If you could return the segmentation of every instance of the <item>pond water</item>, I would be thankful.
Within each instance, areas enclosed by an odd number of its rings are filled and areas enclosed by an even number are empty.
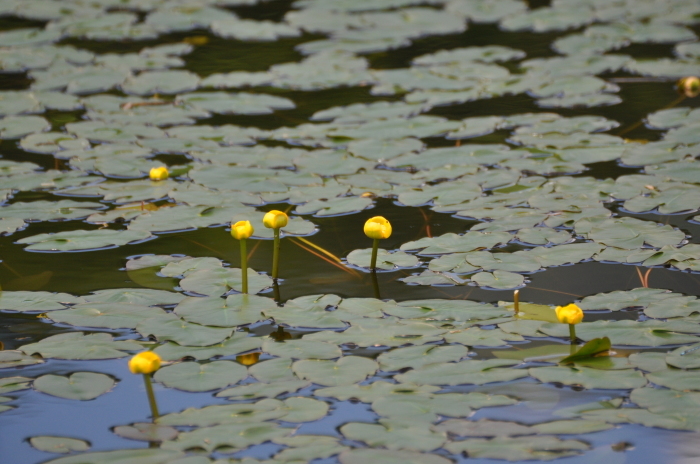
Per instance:
[[[485,463],[559,459],[568,463],[692,463],[700,461],[700,110],[699,83],[687,78],[700,74],[700,3],[688,0],[544,1],[494,0],[0,0],[0,195],[0,463],[222,464],[227,463]],[[143,377],[129,372],[130,357],[152,349],[164,360],[152,381],[161,418],[153,418]],[[364,222],[377,215],[389,220],[393,233],[380,241],[379,270],[371,273]],[[291,220],[281,233],[279,281],[272,281],[273,240],[261,217],[270,210],[286,211]],[[229,226],[248,219],[256,230],[247,243],[250,295],[241,294],[241,252]],[[585,312],[574,344],[554,308],[573,303]],[[151,167],[170,170],[166,180],[149,180]]]

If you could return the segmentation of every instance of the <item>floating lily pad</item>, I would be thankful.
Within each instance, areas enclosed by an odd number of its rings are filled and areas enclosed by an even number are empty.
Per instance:
[[[178,434],[177,430],[171,427],[158,425],[151,423],[136,423],[126,426],[118,426],[113,429],[114,433],[122,437],[135,440],[154,442],[159,442],[171,440],[176,438]]]
[[[389,371],[396,371],[405,368],[410,367],[414,369],[430,364],[458,361],[465,357],[468,352],[466,347],[459,345],[438,346],[430,345],[419,346],[400,348],[383,353],[377,358],[382,370]]]
[[[410,255],[402,251],[396,251],[392,252],[382,249],[378,249],[376,265],[378,269],[389,270],[394,270],[398,268],[414,267],[418,265],[418,259],[415,255]],[[347,257],[348,263],[365,268],[370,268],[372,249],[367,249],[361,249],[350,252]]]
[[[271,384],[263,383],[255,383],[238,386],[221,391],[216,394],[217,397],[223,397],[231,399],[247,399],[245,400],[268,398],[274,398],[285,393],[294,393],[301,389],[311,385],[309,381],[295,380],[288,380],[286,381],[279,381]]]
[[[441,363],[429,365],[396,376],[396,380],[423,385],[451,385],[472,384],[481,385],[493,382],[507,381],[528,376],[527,372],[521,369],[499,369],[498,367],[510,366],[517,363],[517,361],[491,359],[489,360],[469,360],[456,363]]]
[[[111,335],[106,333],[85,334],[81,332],[71,332],[50,336],[38,342],[21,346],[20,350],[29,355],[39,354],[44,358],[73,359],[104,359],[119,358],[127,356],[127,352],[140,351],[142,346],[132,341],[115,341]]]
[[[433,431],[423,424],[407,424],[403,422],[387,420],[380,420],[379,424],[350,423],[342,426],[340,431],[346,438],[364,442],[373,447],[380,447],[395,450],[430,451],[440,447],[444,444],[447,438],[446,433]]]
[[[145,306],[122,303],[83,303],[66,310],[53,313],[49,316],[53,321],[58,322],[65,323],[76,326],[107,328],[112,329],[125,328],[135,328],[141,322],[147,319],[160,316],[166,313],[159,308],[154,308]]]
[[[288,340],[280,342],[269,339],[263,343],[262,350],[272,355],[283,358],[304,359],[334,359],[342,356],[342,352],[338,346],[329,343],[314,341],[309,341],[301,339],[295,340]]]
[[[83,298],[77,297],[64,293],[37,292],[21,291],[4,291],[0,293],[0,309],[4,310],[22,312],[42,312],[60,310],[64,309],[69,305],[86,302]]]
[[[66,377],[48,374],[40,377],[35,380],[33,384],[35,389],[45,393],[63,398],[85,401],[94,399],[112,389],[115,383],[113,378],[103,374],[88,372],[78,372]]]
[[[24,249],[30,251],[51,251],[55,252],[74,251],[91,251],[104,248],[115,247],[146,239],[153,236],[148,232],[123,230],[97,229],[99,230],[78,230],[54,233],[46,233],[28,237],[21,239],[17,243],[30,245]]]
[[[441,456],[434,454],[430,454],[404,450],[396,451],[377,449],[352,449],[341,453],[338,457],[341,464],[360,464],[370,462],[381,464],[447,464],[451,462],[450,460]]]
[[[495,270],[493,273],[483,272],[478,273],[472,276],[472,281],[476,282],[479,286],[496,289],[511,289],[521,287],[524,283],[524,276],[520,274],[516,274],[511,272]]]
[[[187,291],[203,295],[220,296],[232,289],[238,291],[242,291],[242,281],[241,270],[237,268],[220,268],[218,269],[204,269],[192,272],[187,277],[180,281],[180,286]],[[266,288],[272,286],[272,279],[266,275],[260,274],[256,271],[248,268],[248,277],[249,293],[252,294],[258,293]]]
[[[220,343],[232,335],[233,330],[225,328],[217,328],[200,325],[187,322],[179,318],[172,314],[163,314],[163,315],[140,322],[135,329],[144,336],[152,336],[161,341],[173,341],[181,345],[196,346],[206,347]]]
[[[29,443],[35,448],[41,451],[64,454],[76,451],[85,451],[90,448],[90,444],[83,440],[65,437],[47,436],[36,436],[30,438]]]
[[[303,360],[295,362],[292,367],[295,373],[301,378],[306,379],[318,384],[326,386],[334,386],[354,383],[363,380],[368,376],[374,373],[379,367],[377,363],[370,359],[356,356],[348,356],[340,358],[338,361],[314,360]]]
[[[219,389],[238,382],[248,375],[247,369],[242,365],[229,361],[212,361],[214,362],[202,364],[195,362],[183,362],[164,367],[156,372],[154,379],[164,385],[182,390],[199,392]]]
[[[510,461],[530,460],[534,459],[541,460],[548,460],[577,455],[589,449],[589,445],[581,441],[575,440],[561,440],[552,436],[538,436],[534,437],[497,437],[489,440],[483,439],[471,439],[449,443],[446,447],[452,453],[467,452],[471,457],[481,458],[500,459]]]

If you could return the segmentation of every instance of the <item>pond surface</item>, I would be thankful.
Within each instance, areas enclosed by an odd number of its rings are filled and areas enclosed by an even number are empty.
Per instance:
[[[0,463],[112,464],[301,463],[486,463],[560,459],[568,463],[693,463],[700,460],[700,159],[700,81],[700,6],[696,1],[290,0],[2,0],[0,4],[0,251]],[[129,358],[149,349],[164,360],[152,379],[160,418],[153,418],[142,376],[129,373]],[[273,234],[261,221],[271,209],[286,212],[291,219],[281,232],[279,281],[272,280]],[[363,223],[376,215],[388,219],[393,233],[380,241],[378,271],[369,271],[372,240],[363,234]],[[229,226],[248,219],[256,230],[247,242],[249,295],[242,294],[240,247]],[[573,303],[584,311],[574,344],[554,308]],[[150,170],[167,166],[169,178],[151,181]]]

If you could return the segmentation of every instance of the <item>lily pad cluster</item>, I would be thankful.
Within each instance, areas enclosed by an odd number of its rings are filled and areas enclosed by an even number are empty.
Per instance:
[[[0,93],[0,232],[17,252],[85,252],[98,259],[114,247],[125,253],[175,231],[185,235],[247,219],[259,225],[268,203],[287,204],[290,220],[281,235],[307,236],[326,231],[327,217],[359,214],[388,199],[407,210],[419,207],[464,220],[462,230],[434,235],[430,232],[378,253],[378,271],[395,273],[405,285],[435,286],[428,299],[362,298],[317,291],[285,301],[272,297],[275,282],[265,273],[249,269],[249,294],[241,294],[241,269],[219,258],[148,253],[126,260],[125,273],[144,288],[124,288],[123,279],[86,294],[19,289],[0,292],[2,316],[52,328],[48,335],[0,352],[0,412],[22,416],[26,401],[98,404],[130,388],[111,366],[144,349],[153,349],[166,363],[154,376],[158,395],[180,392],[158,421],[119,424],[112,431],[122,438],[151,443],[113,451],[78,436],[35,434],[25,444],[41,452],[70,454],[50,461],[56,464],[139,462],[161,464],[341,462],[449,464],[465,457],[513,461],[546,460],[576,456],[612,463],[613,448],[602,444],[609,429],[624,435],[626,424],[699,433],[700,303],[697,297],[662,289],[642,288],[587,295],[576,302],[587,314],[575,332],[583,343],[608,337],[612,349],[587,355],[566,344],[569,334],[550,305],[498,303],[443,299],[439,286],[465,285],[500,290],[523,288],[537,271],[589,261],[658,267],[691,273],[700,272],[700,246],[690,232],[700,221],[700,110],[688,94],[642,115],[637,125],[599,115],[622,106],[627,81],[672,87],[677,78],[697,74],[700,64],[697,30],[700,7],[692,0],[581,1],[557,0],[537,9],[520,0],[294,0],[288,10],[259,20],[250,8],[280,8],[259,0],[0,0],[0,15],[20,25],[0,32],[0,69],[13,83]],[[512,99],[527,101],[528,110],[471,112],[471,103]],[[360,248],[343,254],[340,266],[368,269],[370,250]],[[466,38],[473,30],[494,31],[506,39],[477,45]],[[223,62],[198,68],[196,62],[221,43],[226,52]],[[636,47],[652,44],[669,51],[665,56],[640,58]],[[165,165],[171,174],[166,180],[150,180],[150,169]],[[550,46],[545,52],[516,39],[521,34]],[[258,64],[255,52],[288,50]],[[256,226],[254,239],[272,239],[272,231]],[[522,420],[524,408],[548,412]],[[646,139],[624,138],[639,126]]]

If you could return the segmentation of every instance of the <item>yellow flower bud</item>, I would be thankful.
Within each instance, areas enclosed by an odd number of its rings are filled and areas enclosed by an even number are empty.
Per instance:
[[[159,355],[151,351],[146,351],[138,354],[131,358],[129,362],[129,369],[134,374],[150,374],[158,370],[161,364],[161,359]]]
[[[694,98],[700,94],[700,78],[693,76],[689,76],[680,79],[677,84],[678,90],[688,98]]]
[[[231,226],[231,234],[233,238],[240,240],[247,239],[253,235],[254,229],[249,221],[239,221]]]
[[[392,232],[392,227],[388,220],[380,216],[376,216],[367,220],[364,226],[364,232],[369,238],[376,239],[384,239],[389,238]]]
[[[273,210],[266,213],[263,219],[263,223],[266,228],[277,229],[284,227],[288,224],[288,216],[283,212],[277,210]]]
[[[253,353],[235,356],[237,361],[245,366],[255,365],[258,361],[261,353],[260,352],[256,352],[254,353]]]
[[[158,167],[156,168],[151,168],[149,175],[150,179],[155,181],[164,180],[168,178],[169,176],[169,172],[167,168],[165,167]]]
[[[555,308],[556,316],[560,323],[571,324],[577,324],[581,322],[584,316],[583,312],[576,304],[570,304],[564,307],[558,306]]]

